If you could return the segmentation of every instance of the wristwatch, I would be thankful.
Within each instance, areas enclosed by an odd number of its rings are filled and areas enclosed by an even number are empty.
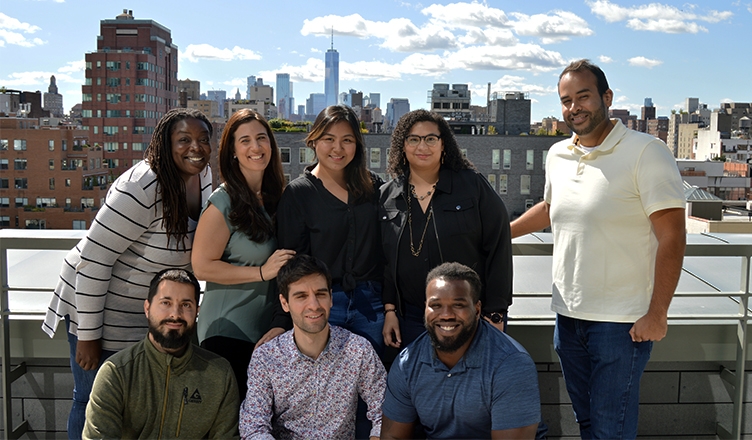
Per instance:
[[[503,314],[498,312],[490,312],[492,313],[487,313],[484,315],[490,319],[492,323],[497,324],[501,323],[503,320]]]

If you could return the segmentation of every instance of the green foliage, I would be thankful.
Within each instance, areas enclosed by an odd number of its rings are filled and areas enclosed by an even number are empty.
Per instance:
[[[491,125],[489,127],[488,125],[487,134],[490,135],[497,135],[498,133],[495,126]]]
[[[279,118],[274,118],[268,121],[270,126],[274,132],[307,132],[311,122],[291,122],[291,121]]]
[[[713,157],[712,160],[714,161],[725,162],[726,160],[726,156],[724,155],[718,155],[720,156]]]

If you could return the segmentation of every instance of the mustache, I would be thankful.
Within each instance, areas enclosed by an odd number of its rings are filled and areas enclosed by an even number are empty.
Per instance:
[[[187,327],[188,325],[187,321],[186,321],[182,319],[165,319],[160,322],[160,326],[161,325],[169,323],[178,323],[183,325]]]

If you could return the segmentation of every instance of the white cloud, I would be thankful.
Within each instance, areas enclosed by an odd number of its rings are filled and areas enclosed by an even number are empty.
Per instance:
[[[537,45],[531,44],[520,44],[512,47],[478,46],[464,48],[452,53],[447,57],[451,68],[475,70],[525,70],[537,72],[547,71],[558,68],[567,63],[558,52],[548,51]]]
[[[606,64],[613,62],[613,59],[610,57],[604,55],[600,55],[598,58],[599,62]]]
[[[84,72],[86,63],[85,60],[80,60],[76,61],[68,62],[65,64],[67,65],[57,69],[57,71],[61,73],[67,73]]]
[[[311,48],[310,51],[312,53],[323,53],[323,51],[319,49],[315,48]]]
[[[548,95],[557,93],[557,88],[553,85],[543,86],[535,84],[530,84],[524,77],[515,75],[504,75],[491,84],[491,93],[498,92],[509,92],[518,91],[540,95]],[[487,84],[471,84],[469,86],[472,91],[473,96],[482,98],[484,102],[487,95]]]
[[[487,27],[494,28],[507,26],[509,22],[509,18],[502,10],[490,7],[485,4],[474,2],[470,3],[454,3],[446,5],[441,5],[435,4],[425,8],[421,12],[426,15],[448,27],[453,28],[458,28],[469,29],[481,27]]]
[[[392,51],[401,52],[414,52],[440,50],[453,49],[458,47],[457,37],[451,32],[445,28],[436,24],[430,23],[421,28],[416,27],[408,19],[399,19],[397,20],[392,20],[384,26],[388,29],[384,34],[386,36],[381,46]]]
[[[39,38],[30,38],[25,34],[32,34],[40,30],[38,26],[23,22],[0,12],[0,47],[7,45],[16,45],[24,47],[31,47],[45,44],[46,42]]]
[[[379,26],[379,23],[367,20],[358,14],[353,14],[348,16],[343,16],[329,15],[321,17],[317,17],[310,20],[306,19],[300,32],[304,36],[310,35],[331,36],[332,32],[336,35],[343,35],[364,38],[371,36],[369,29],[373,29],[375,26]]]
[[[286,73],[290,74],[290,80],[294,82],[322,82],[324,79],[324,74],[325,66],[324,61],[318,58],[309,58],[304,65],[298,66],[284,65],[278,69],[274,70],[260,71],[257,77],[268,78],[267,84],[271,83],[276,80],[276,73]],[[343,69],[343,63],[340,63],[340,74]]]
[[[555,11],[551,15],[543,14],[528,15],[520,13],[510,13],[517,20],[511,24],[518,35],[525,36],[539,37],[544,45],[568,40],[573,37],[584,37],[592,35],[594,33],[589,27],[588,23],[583,19],[572,12],[562,11]]]
[[[623,7],[612,3],[608,0],[589,0],[585,1],[591,9],[592,13],[599,16],[607,22],[626,22],[628,27],[635,30],[640,30],[670,33],[690,33],[707,32],[707,28],[698,24],[697,22],[717,23],[729,19],[733,16],[733,12],[711,10],[701,14],[695,13],[695,5],[685,4],[681,9],[674,6],[657,3],[628,7]]]
[[[463,36],[459,37],[459,42],[466,45],[490,45],[509,46],[517,44],[519,42],[510,29],[494,28],[487,29],[471,29]]]
[[[628,61],[630,65],[634,66],[652,68],[657,66],[663,63],[663,61],[652,59],[647,58],[642,56],[637,56],[639,57],[634,57],[629,59]]]
[[[83,78],[77,78],[65,73],[40,71],[28,71],[26,72],[16,72],[9,74],[7,79],[0,79],[0,86],[20,88],[26,88],[30,90],[38,89],[40,87],[49,85],[50,76],[55,75],[57,83],[72,83],[83,84]]]
[[[262,59],[260,55],[254,51],[236,46],[231,49],[220,49],[207,44],[191,44],[186,47],[185,51],[179,51],[180,60],[186,60],[194,63],[203,59],[224,61],[241,60],[257,60]]]

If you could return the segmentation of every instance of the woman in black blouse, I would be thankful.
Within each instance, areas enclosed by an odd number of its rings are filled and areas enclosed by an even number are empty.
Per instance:
[[[479,275],[483,284],[481,299],[484,318],[503,331],[507,308],[512,303],[512,260],[510,228],[506,209],[501,199],[488,182],[462,154],[451,129],[442,116],[423,110],[416,110],[405,115],[400,119],[392,135],[388,159],[388,172],[395,178],[380,188],[380,215],[383,247],[386,263],[383,294],[385,317],[383,335],[386,345],[393,347],[405,347],[424,331],[425,281],[429,271],[443,262],[458,262],[473,268]]]
[[[306,144],[316,152],[316,162],[305,169],[305,174],[292,181],[284,191],[278,209],[278,246],[314,256],[326,263],[332,275],[333,304],[329,319],[330,323],[347,329],[369,340],[379,355],[383,354],[384,344],[382,332],[384,318],[381,297],[383,267],[381,263],[380,235],[377,214],[378,187],[384,182],[366,168],[366,150],[358,119],[352,109],[342,104],[326,107],[318,116],[306,140]]]

